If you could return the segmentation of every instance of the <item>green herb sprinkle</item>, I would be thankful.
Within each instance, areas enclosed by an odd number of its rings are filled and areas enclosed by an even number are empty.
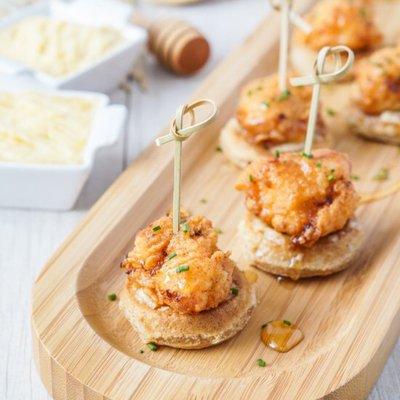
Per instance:
[[[148,344],[147,342],[147,346],[152,352],[153,350],[153,352],[158,350],[158,348],[157,344],[153,342],[149,342]]]
[[[190,231],[190,228],[188,223],[186,222],[182,224],[182,231],[186,233]]]
[[[187,265],[181,265],[176,268],[176,272],[179,273],[185,272],[189,270],[189,266]]]
[[[169,260],[170,260],[177,256],[177,254],[178,253],[174,252],[170,254],[169,254],[167,258]]]
[[[117,295],[115,293],[111,293],[107,295],[108,300],[111,301],[115,301],[117,299]]]
[[[278,96],[277,100],[279,101],[282,101],[287,100],[290,96],[291,94],[289,90],[285,90]]]
[[[266,367],[266,363],[263,359],[259,358],[261,359],[257,359],[257,365],[261,367]]]
[[[388,168],[381,168],[378,172],[374,177],[374,180],[381,181],[387,180],[389,176],[389,172]]]

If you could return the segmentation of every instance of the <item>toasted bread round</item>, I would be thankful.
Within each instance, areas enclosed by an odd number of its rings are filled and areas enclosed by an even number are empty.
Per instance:
[[[389,122],[382,120],[380,115],[367,115],[360,110],[354,107],[348,113],[347,119],[351,132],[367,139],[391,144],[400,145],[400,122],[393,121]]]
[[[285,276],[295,280],[300,278],[329,275],[347,268],[361,247],[363,240],[363,234],[356,221],[352,220],[340,231],[319,239],[312,247],[294,247],[291,242],[289,236],[280,233],[269,227],[260,219],[247,211],[245,219],[239,226],[239,233],[243,243],[245,256],[249,263],[265,271],[276,275]]]
[[[156,309],[150,307],[140,300],[140,296],[137,295],[137,288],[127,282],[120,296],[119,306],[142,340],[147,343],[151,342],[172,347],[186,349],[199,349],[215,345],[229,339],[242,330],[249,320],[256,302],[255,288],[247,281],[242,272],[235,267],[233,278],[235,284],[238,289],[238,294],[231,297],[216,308],[190,315],[178,313],[167,306]]]
[[[245,140],[242,130],[243,130],[236,118],[231,118],[221,130],[220,139],[220,146],[225,156],[233,163],[241,168],[243,168],[253,161],[260,158],[275,154],[276,151],[284,152],[299,151],[304,147],[303,142],[299,143],[286,143],[272,146],[267,148],[261,145],[252,144]],[[316,135],[316,140],[315,147],[328,146],[331,144],[331,137],[327,131],[326,137],[322,138],[320,135]]]

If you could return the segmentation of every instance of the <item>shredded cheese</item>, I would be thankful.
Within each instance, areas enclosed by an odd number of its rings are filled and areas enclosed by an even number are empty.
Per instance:
[[[47,164],[75,164],[82,163],[85,148],[90,135],[95,111],[98,106],[98,102],[92,99],[52,95],[36,92],[10,93],[0,91],[0,162],[14,163]]]
[[[19,62],[31,68],[55,77],[64,77],[92,64],[100,59],[124,42],[122,34],[117,30],[111,27],[102,27],[86,26],[42,16],[32,16],[24,19],[0,31],[0,56]]]

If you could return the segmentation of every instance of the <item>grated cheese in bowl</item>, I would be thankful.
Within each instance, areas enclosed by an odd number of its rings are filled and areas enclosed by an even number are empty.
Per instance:
[[[65,96],[36,92],[0,92],[0,163],[46,164],[79,164],[83,162],[84,154],[92,129],[95,113],[99,105],[97,100],[83,97]]]

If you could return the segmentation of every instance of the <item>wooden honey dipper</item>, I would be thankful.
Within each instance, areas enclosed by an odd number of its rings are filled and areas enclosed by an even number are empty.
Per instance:
[[[142,27],[148,31],[148,42],[149,50],[156,56],[160,63],[170,70],[179,75],[188,75],[194,73],[204,66],[208,59],[210,54],[210,47],[208,42],[204,36],[195,28],[186,22],[175,18],[166,18],[150,21],[139,13],[135,12],[132,18],[133,23]]]

